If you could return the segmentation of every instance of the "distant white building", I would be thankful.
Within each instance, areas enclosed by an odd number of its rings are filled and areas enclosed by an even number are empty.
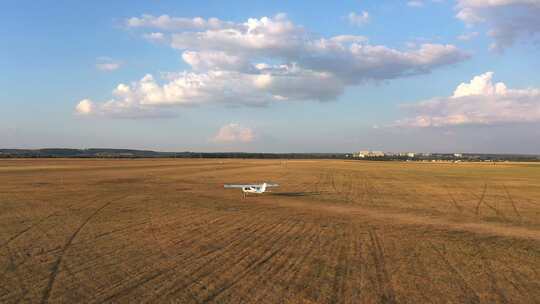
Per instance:
[[[370,155],[372,157],[384,157],[385,155],[385,153],[381,151],[372,151]]]
[[[385,153],[381,151],[375,151],[363,150],[355,153],[353,153],[353,157],[355,158],[359,158],[376,157],[384,157],[385,155]]]
[[[407,155],[407,157],[412,158],[416,157],[415,156],[415,153],[411,152],[408,152]]]
[[[454,153],[453,156],[457,158],[462,158],[463,157],[462,153]]]

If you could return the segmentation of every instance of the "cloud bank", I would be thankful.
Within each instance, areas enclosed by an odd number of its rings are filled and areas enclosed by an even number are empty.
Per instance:
[[[510,89],[503,82],[492,83],[494,72],[488,72],[477,76],[467,83],[461,83],[455,90],[452,96],[432,99],[405,106],[406,109],[414,113],[414,116],[397,122],[397,126],[428,127],[436,127],[466,125],[490,125],[510,123],[527,123],[540,122],[540,89],[536,88],[518,89]]]
[[[166,74],[158,80],[151,74],[129,84],[119,84],[114,91],[110,100],[103,102],[92,102],[90,107],[81,106],[82,100],[77,107],[78,114],[89,115],[95,114],[119,116],[126,112],[128,116],[143,116],[147,113],[152,116],[159,116],[160,109],[181,106],[215,103],[254,106],[262,106],[274,102],[286,102],[306,100],[321,101],[334,100],[343,93],[346,87],[428,73],[434,69],[458,63],[468,58],[468,54],[449,44],[422,44],[413,49],[400,50],[381,45],[371,45],[366,37],[354,35],[340,35],[329,37],[321,37],[294,23],[284,14],[278,14],[272,17],[251,18],[241,24],[212,18],[208,19],[145,15],[126,19],[126,27],[143,31],[141,35],[150,41],[164,43],[181,52],[181,59],[190,66],[189,70]]]
[[[491,48],[500,51],[514,44],[517,40],[528,41],[538,39],[540,34],[540,0],[458,0],[456,17],[464,22],[471,27],[477,24],[486,24],[490,29],[488,33],[494,40]]]

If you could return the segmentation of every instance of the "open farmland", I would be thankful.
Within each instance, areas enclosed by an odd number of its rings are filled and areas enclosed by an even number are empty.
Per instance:
[[[67,303],[81,302],[270,303],[540,303],[540,165],[520,163],[475,164],[471,163],[449,164],[316,160],[312,161],[250,160],[78,160],[64,159],[24,160],[0,160],[0,302]],[[244,183],[270,180],[282,185],[271,193],[242,199],[240,190],[223,190],[223,183]]]

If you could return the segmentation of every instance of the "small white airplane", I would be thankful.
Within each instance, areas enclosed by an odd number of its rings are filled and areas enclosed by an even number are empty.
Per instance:
[[[245,198],[248,193],[262,194],[262,193],[266,192],[268,187],[276,187],[280,186],[277,184],[267,183],[265,182],[261,184],[226,184],[225,183],[224,188],[239,188],[242,190],[244,198]]]

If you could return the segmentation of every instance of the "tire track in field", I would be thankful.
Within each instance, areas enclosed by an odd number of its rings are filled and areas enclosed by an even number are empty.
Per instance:
[[[197,225],[201,225],[195,228],[187,230],[180,234],[180,235],[175,236],[179,238],[179,240],[172,243],[174,247],[182,246],[183,247],[188,247],[198,243],[200,241],[201,233],[204,233],[206,237],[210,235],[214,237],[214,238],[220,235],[225,235],[228,229],[234,230],[233,228],[237,227],[241,222],[230,221],[230,215],[224,214],[209,221],[204,223],[204,227],[201,223]],[[218,226],[220,230],[215,235],[215,230],[218,230]],[[216,225],[214,227],[208,225],[208,224]],[[253,222],[252,225],[257,224]],[[200,230],[205,229],[204,232]],[[192,226],[195,223],[191,223]]]
[[[250,241],[252,238],[247,238],[243,239],[239,238],[242,233],[237,233],[237,237],[232,240],[223,248],[215,248],[207,251],[200,255],[192,255],[184,259],[180,262],[169,265],[165,267],[157,273],[149,277],[143,279],[107,297],[102,301],[107,302],[129,294],[134,290],[158,278],[174,273],[179,268],[201,259],[203,264],[194,271],[197,272],[201,270],[209,264],[221,257],[218,253],[225,250],[230,250],[231,247],[238,246]],[[247,225],[241,225],[244,232],[255,228],[252,232],[256,232],[265,228],[270,229],[274,228],[262,225],[258,218],[267,215],[258,212],[259,217],[248,217],[245,218],[251,223]],[[222,233],[214,236],[218,239],[222,236],[226,237],[232,234],[230,230],[234,230],[241,222],[230,221],[229,230],[223,228],[225,227],[215,227]],[[182,245],[183,247],[187,248],[198,241],[201,237],[195,233],[190,242]],[[165,292],[161,291],[158,298],[153,300],[156,300],[165,296]],[[205,257],[210,257],[210,260],[206,261],[202,261]],[[180,258],[185,254],[181,253],[175,258]],[[172,294],[178,290],[173,289]],[[189,277],[184,275],[182,279]],[[171,294],[170,290],[167,294]]]
[[[337,188],[336,186],[335,177],[335,173],[334,171],[328,174],[330,174],[330,180],[332,188],[334,192],[334,193],[339,194],[340,194],[340,193]]]
[[[484,183],[483,189],[481,194],[479,198],[478,199],[477,203],[475,207],[475,212],[474,212],[478,217],[480,209],[481,205],[483,202],[485,198],[485,195],[487,191],[487,183]],[[477,196],[473,194],[476,198]]]
[[[407,266],[411,268],[410,273],[415,277],[415,281],[418,279],[427,280],[429,283],[431,280],[426,264],[422,255],[422,251],[420,251],[418,244],[412,249],[412,253],[409,257],[407,261]],[[432,297],[436,299],[440,299],[445,297],[446,295],[440,293],[438,289],[432,290],[438,294],[434,295],[431,295],[431,297],[425,294],[422,288],[418,288],[418,283],[416,283],[415,289],[423,300],[423,303],[438,303],[433,301]],[[434,265],[429,265],[432,267]],[[425,282],[420,282],[421,284]]]
[[[302,227],[295,225],[289,225],[291,229],[287,231],[280,240],[285,244],[277,246],[277,242],[271,246],[281,248],[280,252],[275,255],[272,259],[276,260],[276,263],[267,263],[259,267],[268,266],[261,271],[257,271],[256,277],[252,279],[250,283],[244,289],[252,290],[256,288],[259,292],[257,298],[253,302],[257,302],[260,298],[269,295],[265,287],[267,282],[277,277],[285,271],[290,270],[290,267],[284,267],[292,262],[287,251],[287,249],[294,248],[296,244],[301,244],[300,242],[296,242],[294,246],[290,246],[290,239],[286,236],[294,230],[301,235],[305,235],[308,228],[306,223],[302,220]],[[250,271],[244,276],[246,277],[254,271]],[[299,221],[293,221],[296,223]],[[294,239],[298,241],[298,238]],[[294,264],[294,259],[292,261]]]
[[[430,246],[433,250],[439,257],[439,259],[453,275],[454,278],[457,285],[465,298],[462,301],[462,303],[467,303],[476,304],[480,303],[480,299],[478,295],[474,289],[467,283],[463,276],[438,248],[430,241],[427,241]]]
[[[283,226],[291,228],[286,224],[292,221],[287,218],[285,218],[271,226],[270,229],[262,230],[261,233],[263,236],[270,235],[270,238],[263,238],[253,235],[248,242],[242,240],[239,242],[239,246],[229,247],[228,249],[235,251],[234,247],[238,247],[243,248],[238,252],[232,252],[222,255],[221,257],[225,256],[226,260],[229,261],[228,254],[237,258],[229,260],[234,260],[228,265],[218,265],[222,267],[220,268],[209,270],[208,269],[204,272],[199,274],[197,279],[191,281],[187,285],[191,285],[195,283],[200,283],[200,281],[214,273],[222,273],[220,269],[231,269],[240,264],[250,256],[250,252],[257,248],[264,246],[271,242],[284,236],[279,234]],[[194,272],[196,273],[203,269],[205,265]],[[215,258],[216,262],[218,257]],[[250,244],[246,246],[245,244]]]
[[[197,259],[201,259],[214,254],[222,248],[216,248],[207,251],[203,254],[198,256],[193,255],[185,259],[180,263],[175,261],[175,259],[183,257],[184,252],[182,252],[176,256],[168,256],[170,263],[162,267],[164,269],[159,269],[157,273],[144,277],[136,282],[106,297],[103,301],[106,302],[111,301],[117,298],[128,295],[133,291],[142,286],[156,279],[172,273],[182,266],[191,262]],[[184,236],[194,234],[190,240],[183,239],[181,242],[174,243],[173,247],[181,243],[183,248],[192,248],[190,246],[196,243],[202,237],[196,233],[198,229],[193,229],[183,233],[179,236]],[[222,233],[214,234],[218,239],[222,236],[226,236],[230,234],[230,230],[234,230],[235,227],[243,222],[228,221],[229,224],[225,226],[221,226],[214,228]],[[260,223],[255,219],[246,218],[253,221],[248,225],[242,225],[243,229],[246,230]],[[117,286],[112,286],[111,289],[115,287]]]
[[[263,235],[270,235],[270,238],[266,238],[259,242],[256,242],[261,238],[256,238],[255,242],[250,244],[257,244],[254,246],[245,246],[236,256],[239,257],[230,264],[232,265],[224,265],[227,267],[224,267],[207,271],[201,275],[200,274],[197,280],[193,280],[187,285],[190,286],[195,283],[200,283],[201,280],[208,277],[214,273],[222,274],[224,269],[232,269],[250,257],[253,250],[260,247],[266,247],[268,243],[272,243],[272,247],[276,245],[274,244],[286,236],[285,234],[292,230],[294,225],[287,225],[287,223],[293,222],[287,218],[280,222],[275,225],[273,229],[270,230]],[[284,225],[288,230],[284,233],[279,234],[279,232]],[[251,265],[256,262],[259,258],[255,258],[253,262],[247,265]],[[222,293],[223,291],[218,290],[223,288],[218,288],[216,292]],[[244,268],[244,272],[247,268]],[[227,289],[231,287],[230,285]]]
[[[442,217],[412,214],[404,212],[395,212],[391,210],[382,210],[375,208],[356,206],[330,205],[312,202],[308,204],[299,200],[297,201],[289,201],[285,203],[276,201],[272,204],[285,207],[332,212],[336,214],[346,214],[350,216],[366,216],[372,219],[390,221],[392,225],[400,225],[423,226],[439,227],[446,230],[455,231],[464,231],[469,233],[521,239],[530,239],[540,241],[540,230],[516,226],[496,224],[497,223],[473,222],[456,222]]]
[[[340,174],[335,170],[328,173],[329,177],[329,182],[334,194],[341,200],[350,203],[354,202],[353,195],[353,177],[352,173],[347,174],[343,173]],[[342,182],[338,182],[341,178]]]
[[[148,220],[149,225],[149,229],[152,237],[154,241],[158,247],[160,253],[168,258],[172,257],[170,254],[166,253],[166,251],[157,237],[155,233],[156,229],[161,229],[162,225],[158,228],[155,228],[154,221],[154,217],[152,212],[149,207],[149,204],[146,204],[147,208],[146,209],[148,215],[149,221]],[[223,215],[213,219],[208,223],[207,221],[207,226],[211,224],[216,224],[222,219],[227,217],[227,215]],[[198,215],[196,211],[190,211],[186,214],[181,214],[185,218],[189,218],[194,215]],[[212,213],[208,212],[209,213],[202,215],[212,217]],[[188,226],[188,224],[183,225],[185,226],[179,227],[180,229]],[[179,244],[177,243],[173,243],[173,247]],[[187,231],[184,233],[189,233],[193,231]],[[191,225],[194,223],[190,223]]]
[[[395,293],[391,279],[387,269],[384,254],[383,247],[381,246],[379,238],[376,232],[372,227],[368,231],[370,239],[371,244],[370,248],[370,252],[374,263],[376,273],[376,288],[379,294],[379,301],[382,303],[390,303],[388,304],[397,303]]]
[[[174,271],[182,266],[190,264],[192,262],[200,264],[198,269],[203,269],[206,265],[203,259],[210,256],[210,260],[208,263],[216,260],[220,257],[216,254],[224,248],[219,246],[212,249],[201,255],[191,255],[181,263],[177,263],[174,268]],[[198,303],[199,301],[196,293],[192,289],[194,288],[185,288],[185,292],[193,301]],[[243,230],[246,230],[252,227],[256,227],[257,223],[253,222],[250,226],[248,226]],[[182,274],[182,280],[185,280],[189,278],[189,275]],[[226,233],[221,234],[225,237],[229,235],[229,231]],[[189,286],[196,283],[192,281],[191,284],[185,286]],[[233,228],[237,226],[234,225],[229,225]]]
[[[4,243],[0,244],[0,248],[2,248],[23,235],[27,232],[34,228],[38,226],[48,219],[58,214],[58,212],[54,212],[41,219],[37,222],[32,224],[26,228],[17,233],[16,233],[6,240]]]
[[[204,299],[203,299],[201,303],[207,303],[213,300],[245,278],[247,275],[255,269],[263,265],[284,249],[284,247],[280,247],[282,248],[278,248],[272,252],[263,259],[258,261],[254,261],[247,265],[246,269],[237,276],[237,278],[214,291],[208,296]]]
[[[286,289],[286,291],[290,292],[291,283],[292,284],[298,280],[300,276],[300,272],[305,268],[303,266],[307,264],[310,265],[306,261],[313,258],[313,254],[316,248],[320,246],[320,242],[321,234],[322,230],[320,226],[316,224],[313,224],[313,228],[317,231],[312,232],[312,236],[307,242],[308,246],[307,249],[301,251],[305,253],[301,255],[297,259],[296,265],[291,267],[291,272]],[[319,240],[317,242],[314,240]]]
[[[328,259],[325,257],[334,256],[337,247],[337,243],[334,236],[334,231],[330,231],[327,222],[319,223],[321,232],[318,236],[318,248],[310,264],[308,275],[311,279],[311,283],[308,288],[309,296],[311,298],[317,303],[326,301],[321,296],[321,291],[323,284],[327,282],[324,276],[329,268],[332,268],[328,264]],[[332,289],[330,285],[328,289]]]
[[[302,221],[302,227],[297,227],[298,231],[298,236],[292,240],[293,244],[289,245],[279,257],[281,257],[281,261],[276,265],[270,264],[268,269],[258,273],[257,278],[250,281],[254,284],[249,284],[245,286],[240,294],[250,294],[250,290],[257,289],[259,290],[255,298],[252,298],[250,302],[257,303],[262,300],[261,298],[269,295],[269,285],[266,284],[272,280],[280,282],[287,281],[286,287],[281,289],[284,290],[292,283],[287,278],[287,274],[292,272],[293,269],[298,266],[298,262],[307,255],[307,251],[302,250],[306,245],[310,245],[309,241],[310,237],[307,241],[302,237],[311,232],[312,227],[306,221]],[[247,302],[246,298],[242,298],[242,302]],[[302,254],[294,254],[299,251]]]
[[[10,249],[9,246],[5,246],[8,252],[9,258],[9,264],[8,266],[14,274],[17,279],[18,283],[17,287],[20,291],[18,296],[17,297],[17,302],[21,302],[21,296],[24,297],[24,295],[28,293],[28,288],[27,290],[25,282],[22,278],[20,274],[17,270],[18,265],[16,265],[14,260],[13,258],[13,254]],[[9,295],[9,291],[8,289],[8,293]]]
[[[497,208],[496,208],[490,204],[487,203],[485,199],[487,192],[488,184],[487,182],[483,184],[485,185],[484,186],[481,194],[479,198],[475,193],[471,192],[470,192],[474,197],[478,199],[478,201],[475,207],[475,215],[478,216],[480,215],[480,209],[481,205],[484,205],[493,211],[500,218],[505,221],[509,221],[508,220],[504,214]]]
[[[28,258],[30,255],[27,253],[23,255],[23,261],[15,265],[13,260],[13,256],[9,248],[9,244],[24,235],[28,232],[32,230],[37,230],[44,235],[48,240],[53,238],[50,234],[48,230],[47,231],[40,227],[49,219],[53,217],[57,216],[61,213],[59,211],[55,211],[44,217],[43,217],[26,228],[18,233],[14,235],[7,241],[3,244],[4,248],[10,252],[10,259],[12,260],[14,268],[15,276],[20,277],[19,271],[17,268],[24,265],[29,259]],[[64,209],[71,210],[73,203],[64,207]],[[21,280],[23,279],[19,279],[21,286],[25,284]],[[93,199],[98,197],[94,195],[90,197]],[[20,296],[17,300],[17,303],[21,301]],[[50,250],[44,253],[49,253],[52,251]],[[24,299],[24,297],[26,292],[22,293]],[[92,200],[90,198],[84,202]]]
[[[327,248],[331,243],[331,238],[325,235],[328,231],[325,224],[318,223],[319,228],[319,232],[317,235],[316,249],[311,259],[308,263],[308,266],[306,275],[313,278],[310,282],[313,284],[308,285],[306,289],[309,297],[314,298],[318,298],[319,289],[315,286],[319,286],[320,280],[321,268],[325,265],[321,265],[322,260],[321,258],[324,254],[323,248]]]
[[[67,251],[76,237],[83,229],[97,214],[110,205],[121,199],[114,199],[104,204],[88,216],[79,226],[72,234],[62,248],[59,256],[53,265],[51,273],[49,277],[47,285],[42,295],[40,303],[48,303],[51,293],[53,289],[56,278],[59,272],[62,261]]]
[[[520,271],[516,271],[516,268],[509,265],[505,263],[502,263],[498,266],[501,266],[507,270],[499,272],[504,275],[506,279],[514,288],[518,294],[523,297],[528,299],[524,303],[532,303],[540,297],[540,292],[539,283],[533,284],[537,286],[531,286],[531,282],[538,282],[538,276],[532,278],[528,276]],[[530,290],[537,290],[536,294],[532,294]],[[504,274],[506,273],[511,277],[509,278]],[[512,281],[513,278],[516,282]],[[513,296],[512,299],[516,299]]]
[[[483,268],[484,268],[489,280],[489,283],[492,294],[497,296],[498,300],[499,301],[496,302],[505,304],[509,303],[508,299],[504,291],[500,288],[496,277],[493,268],[492,270],[491,262],[485,255],[485,254],[482,249],[479,250],[480,254],[480,257],[482,261]]]
[[[346,246],[346,250],[344,253],[346,261],[345,267],[346,267],[342,283],[340,298],[342,299],[341,302],[345,303],[353,301],[354,297],[352,295],[353,290],[356,289],[356,285],[358,276],[357,263],[358,265],[357,253],[357,245],[356,226],[351,220],[347,224],[347,228],[345,231],[347,245]]]
[[[55,211],[44,217],[32,224],[26,228],[13,235],[4,242],[5,243],[0,244],[0,248],[2,248],[25,234],[31,230],[35,228],[37,228],[47,220],[52,217],[54,217],[60,215],[60,211]],[[83,203],[86,202],[90,201],[98,197],[97,195],[93,195],[89,199],[84,201]],[[73,204],[69,205],[62,208],[64,209],[69,210],[73,207]],[[46,234],[43,230],[41,232]]]
[[[85,243],[90,243],[95,242],[102,238],[107,236],[114,235],[127,231],[131,232],[136,231],[138,230],[136,229],[132,229],[141,226],[147,225],[149,221],[147,220],[142,220],[142,221],[131,223],[118,228],[114,229],[108,231],[97,235],[93,238],[88,240],[85,240]],[[144,228],[140,228],[139,230],[143,229]]]
[[[314,240],[320,239],[320,235],[321,231],[322,231],[318,225],[313,224],[313,226],[310,230],[311,237],[306,240],[307,248],[302,247],[300,250],[303,254],[299,255],[296,259],[292,264],[290,268],[290,275],[287,280],[286,291],[290,293],[290,289],[291,285],[298,281],[301,272],[306,264],[310,265],[306,261],[313,258],[313,254],[319,243]]]
[[[449,198],[454,207],[458,210],[459,213],[462,213],[463,211],[463,207],[460,205],[458,203],[454,196],[451,192],[448,185],[444,184],[444,188],[445,188]]]
[[[414,278],[405,283],[413,282],[414,286],[408,286],[416,292],[422,299],[422,303],[434,303],[432,299],[423,292],[423,288],[418,288],[424,286],[430,283],[428,271],[425,264],[422,259],[421,254],[422,253],[419,249],[419,244],[415,244],[413,248],[409,249],[410,253],[400,260],[398,267],[394,272],[395,273],[405,272],[408,275],[412,275]],[[439,294],[430,296],[437,299],[441,298]],[[405,270],[401,270],[402,266]],[[430,266],[433,268],[433,265]]]
[[[96,271],[96,266],[102,266],[98,263],[108,258],[111,252],[103,252],[99,253],[95,252],[95,256],[84,259],[84,262],[75,264],[71,266],[69,263],[63,263],[62,268],[69,277],[76,278],[81,272],[86,279],[87,280],[79,280],[76,282],[86,288],[87,292],[82,290],[80,291],[86,295],[90,294],[95,295],[96,293],[96,289],[103,285],[103,283],[100,278],[92,275],[84,275],[89,272],[94,274]],[[119,239],[125,237],[125,233],[119,234],[120,232],[124,232],[127,230],[132,233],[142,229],[132,229],[144,225],[148,222],[146,221],[127,224],[121,227],[98,235],[92,239],[86,238],[84,241],[85,246],[90,247],[98,247],[100,244],[93,244],[105,236],[114,235],[118,235]],[[140,259],[131,259],[127,263],[120,261],[117,265],[123,265],[128,263],[132,264],[136,264]],[[70,292],[78,295],[73,297],[81,299],[79,290],[82,288],[77,288],[76,290],[70,289]],[[129,272],[124,272],[123,275],[127,278],[131,277],[130,276]],[[73,241],[72,247],[80,243]],[[82,249],[78,249],[79,253]],[[110,241],[114,242],[114,239]]]
[[[72,278],[76,277],[78,271],[73,271],[69,265],[65,264],[61,268]],[[82,285],[82,287],[84,287],[88,290],[92,290],[93,288],[89,285],[97,280],[94,278],[89,278],[90,282],[78,280],[78,284]],[[75,294],[74,298],[82,299],[81,293],[84,293],[84,290],[81,290],[81,286],[77,286],[79,287],[76,289],[71,289],[70,292],[75,293]]]
[[[354,225],[353,231],[354,241],[353,250],[354,248],[355,258],[358,262],[353,266],[358,267],[357,271],[358,283],[357,288],[353,285],[351,289],[351,299],[359,299],[362,295],[362,291],[366,290],[364,286],[366,277],[366,267],[367,263],[363,256],[364,254],[363,244],[364,238],[363,238],[358,226]]]
[[[185,242],[192,241],[186,245],[190,245],[194,243],[194,239],[184,239],[183,236],[199,232],[201,229],[210,227],[206,224],[210,221],[214,223],[219,223],[220,220],[227,219],[228,214],[223,214],[216,217],[215,212],[210,210],[205,213],[203,213],[196,211],[189,211],[185,214],[181,214],[182,218],[191,218],[192,216],[196,216],[195,220],[191,219],[191,222],[182,221],[181,223],[177,223],[178,219],[173,219],[173,221],[168,222],[168,224],[174,226],[174,231],[180,230],[182,234],[177,234],[173,235],[179,240],[171,243],[172,246],[180,246],[178,245],[186,246]],[[230,223],[233,227],[235,223]],[[226,228],[230,226],[226,226],[222,228]],[[182,229],[186,228],[186,230]]]
[[[295,228],[295,225],[291,225],[292,221],[288,218],[275,226],[278,228],[277,233],[270,233],[271,237],[262,241],[254,248],[265,247],[270,243],[272,244],[269,248],[279,247],[269,255],[261,260],[261,257],[256,258],[252,261],[248,263],[240,273],[241,274],[235,276],[235,279],[212,291],[201,303],[207,303],[235,285],[242,280],[255,269],[263,265],[284,249],[286,244],[283,246],[278,246],[288,233]],[[244,250],[239,253],[240,258],[235,260],[227,269],[231,269],[240,264],[251,256],[250,252],[253,250],[253,246],[247,246]],[[188,286],[190,286],[194,283],[199,281],[203,278],[215,273],[223,273],[222,269],[214,269],[198,277],[200,278],[192,281]],[[281,233],[280,232],[280,227],[286,224],[286,231]],[[273,237],[271,236],[277,235],[277,237]]]
[[[513,199],[508,190],[505,184],[503,182],[502,186],[504,190],[507,197],[507,199],[510,203],[513,209],[520,221],[522,220],[522,217],[515,204]]]
[[[203,264],[183,276],[182,280],[189,278],[187,281],[172,289],[165,292],[160,292],[160,296],[154,300],[157,300],[167,296],[173,296],[181,290],[187,290],[194,284],[196,284],[213,273],[218,272],[223,269],[231,268],[231,264],[236,265],[247,257],[254,246],[245,246],[245,244],[257,244],[260,238],[256,238],[255,232],[250,237],[242,239],[238,236],[224,248],[220,250],[215,250],[213,253],[220,251],[221,254],[213,254],[209,260],[200,262]],[[258,228],[253,232],[260,231],[264,234],[270,233],[272,235],[274,231],[280,229],[278,228],[288,221],[285,219],[278,222],[271,226],[261,225],[260,222],[255,221],[254,226]],[[215,261],[217,263],[219,258],[222,258],[229,263],[219,265],[220,267],[216,268],[212,267]],[[201,256],[192,256],[192,260],[201,260]],[[234,252],[234,251],[236,247],[244,248],[239,252]],[[232,255],[240,258],[233,259],[227,257]],[[189,263],[184,263],[175,268],[180,267]],[[226,252],[232,250],[233,252],[228,253]]]
[[[331,303],[337,303],[344,302],[345,298],[345,290],[347,279],[349,275],[350,269],[350,261],[348,253],[351,247],[351,241],[347,230],[343,231],[342,239],[338,238],[337,242],[341,243],[339,247],[340,247],[339,252],[336,256],[337,261],[337,265],[334,266],[335,270],[334,278],[332,286],[332,296]]]

